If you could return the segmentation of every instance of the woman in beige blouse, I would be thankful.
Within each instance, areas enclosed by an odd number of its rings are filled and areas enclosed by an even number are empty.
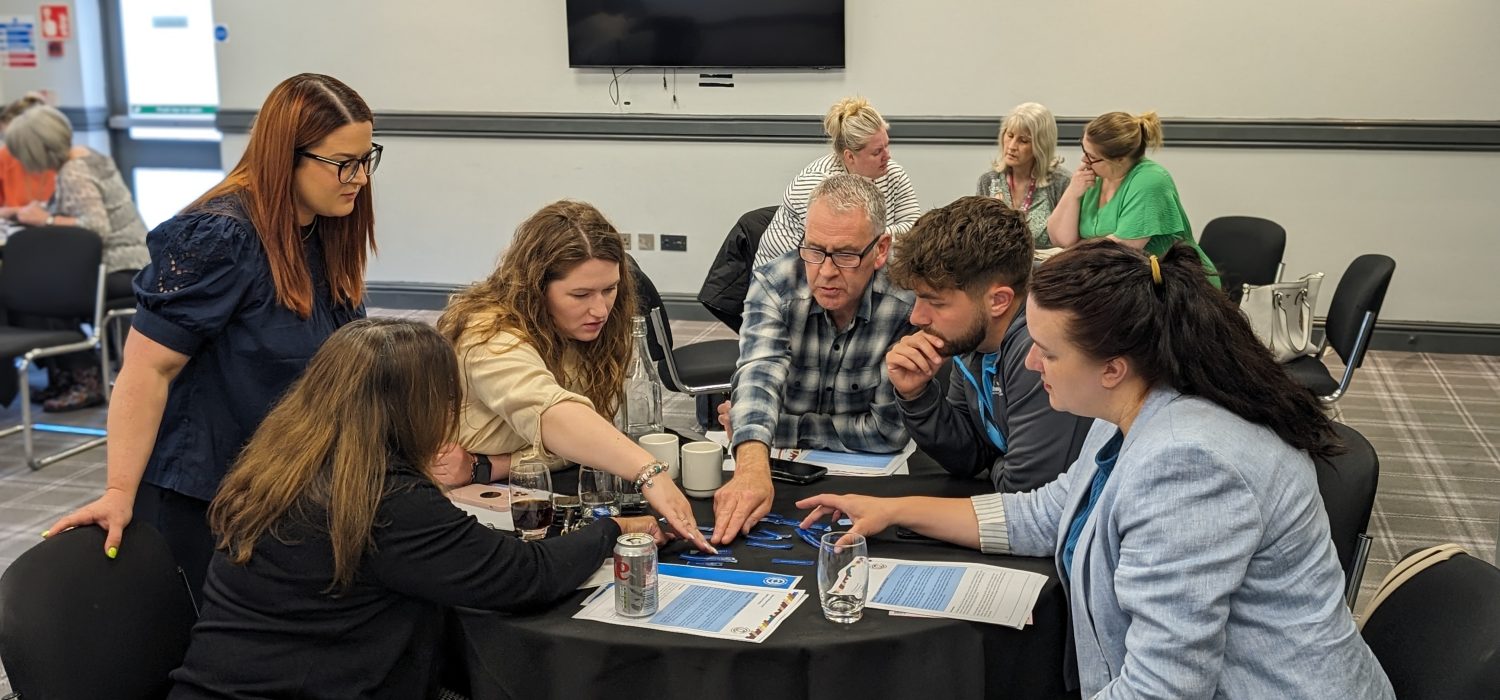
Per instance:
[[[464,383],[458,445],[441,457],[434,475],[447,486],[504,478],[513,459],[530,454],[582,463],[649,486],[641,489],[648,502],[677,532],[708,552],[688,502],[669,476],[658,474],[656,458],[618,431],[610,421],[623,397],[623,385],[632,350],[630,324],[636,301],[620,233],[591,204],[561,200],[544,207],[520,225],[498,268],[487,278],[454,295],[438,323],[438,330],[456,347]]]

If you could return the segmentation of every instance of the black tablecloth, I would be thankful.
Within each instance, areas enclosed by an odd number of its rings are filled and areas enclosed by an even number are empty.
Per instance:
[[[848,626],[825,621],[817,597],[816,568],[771,564],[772,557],[816,560],[816,550],[794,538],[794,550],[748,548],[740,539],[732,546],[737,568],[800,575],[809,598],[764,641],[759,644],[716,639],[572,619],[585,595],[582,591],[549,611],[522,616],[461,610],[458,617],[473,698],[568,699],[639,697],[660,698],[745,698],[753,700],[793,700],[801,698],[1042,698],[1077,697],[1064,690],[1065,641],[1068,631],[1066,606],[1052,559],[992,556],[938,542],[896,539],[893,529],[870,539],[869,552],[874,557],[945,561],[975,561],[1041,573],[1049,577],[1033,613],[1034,623],[1023,630],[957,620],[893,617],[885,611],[866,609],[863,620]],[[808,487],[778,483],[774,512],[793,518],[801,514],[792,504],[806,495],[828,492],[898,495],[968,496],[989,489],[988,480],[956,480],[941,474],[879,478],[830,477]],[[693,500],[699,523],[712,523],[711,500]],[[675,543],[662,549],[662,562],[677,563],[685,544]],[[558,473],[555,488],[566,492],[577,477]]]

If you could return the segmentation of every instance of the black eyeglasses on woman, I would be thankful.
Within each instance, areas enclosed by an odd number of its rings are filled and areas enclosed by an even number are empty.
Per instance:
[[[297,151],[297,155],[333,165],[338,168],[337,174],[340,182],[346,184],[352,182],[358,171],[359,166],[363,164],[367,176],[373,175],[378,167],[383,149],[380,144],[372,144],[373,148],[362,157],[343,160],[336,160],[301,150]]]

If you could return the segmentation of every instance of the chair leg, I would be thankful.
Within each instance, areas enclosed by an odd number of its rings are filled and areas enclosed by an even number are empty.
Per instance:
[[[1351,610],[1355,609],[1361,582],[1371,548],[1372,538],[1362,533],[1359,537],[1356,549],[1354,553],[1350,575],[1346,583],[1345,600]]]
[[[33,423],[28,376],[34,358],[29,353],[21,357],[17,365],[19,398],[21,402],[21,424],[0,430],[0,439],[20,432],[23,439],[24,454],[29,468],[34,471],[61,460],[105,444],[107,440],[103,429],[63,425]],[[90,439],[57,452],[37,457],[33,436],[36,431],[90,436]]]

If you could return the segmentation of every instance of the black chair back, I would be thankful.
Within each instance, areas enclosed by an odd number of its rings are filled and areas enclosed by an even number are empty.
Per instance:
[[[760,240],[779,207],[769,206],[749,211],[742,215],[726,236],[716,257],[711,265],[697,298],[710,313],[738,333],[742,324],[743,303],[748,291],[755,256],[758,251]]]
[[[1378,319],[1396,264],[1392,258],[1379,254],[1367,254],[1354,259],[1341,278],[1333,296],[1326,321],[1326,339],[1347,366],[1354,367],[1361,366],[1365,348],[1357,347],[1362,322],[1366,313],[1372,314],[1372,323]]]
[[[66,531],[50,537],[25,552],[0,576],[0,654],[13,689],[24,699],[92,700],[99,698],[130,700],[165,697],[171,686],[167,675],[183,661],[196,614],[188,587],[163,537],[146,523],[135,523],[127,528],[116,560],[104,556],[104,530],[92,526]]]
[[[1334,427],[1347,452],[1333,457],[1314,459],[1319,489],[1329,520],[1332,537],[1347,584],[1353,566],[1361,535],[1366,532],[1372,511],[1378,483],[1379,459],[1372,445],[1363,435],[1346,425],[1335,422]]]
[[[1242,295],[1244,284],[1259,285],[1275,283],[1284,254],[1286,235],[1285,229],[1277,223],[1263,218],[1244,216],[1228,216],[1214,219],[1205,226],[1200,236],[1199,245],[1220,273],[1224,291],[1235,301]]]
[[[1419,573],[1394,590],[1366,619],[1361,633],[1389,677],[1397,698],[1459,700],[1500,699],[1500,569],[1482,560],[1465,554],[1458,554]]]
[[[675,344],[662,299],[658,289],[632,256],[627,255],[628,267],[636,288],[637,300],[637,313],[647,319],[647,342],[651,360],[658,363],[663,361],[665,352],[653,330],[655,324],[652,322],[650,312],[652,308],[661,308],[661,317],[665,324],[662,329],[668,342]],[[659,376],[666,377],[665,370],[658,366]]]
[[[102,240],[98,234],[83,228],[54,226],[28,228],[9,236],[4,247],[4,266],[0,270],[0,303],[12,314],[41,317],[94,318],[102,254]]]

